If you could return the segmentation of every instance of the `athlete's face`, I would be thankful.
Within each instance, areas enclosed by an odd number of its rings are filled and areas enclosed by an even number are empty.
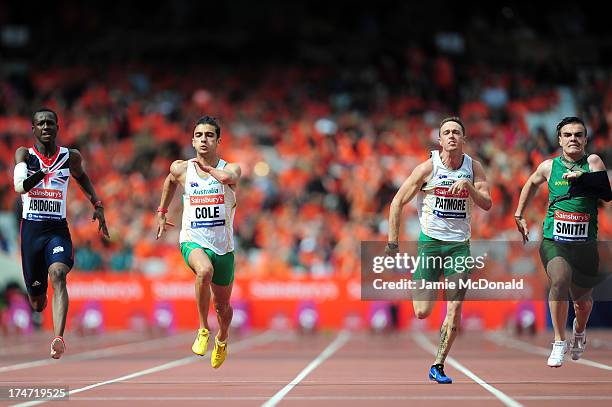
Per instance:
[[[39,142],[44,144],[55,143],[59,126],[57,122],[53,113],[45,111],[41,112],[37,112],[34,116],[34,122],[32,126],[33,133],[35,137]]]
[[[215,127],[209,124],[200,124],[195,127],[193,135],[192,144],[196,151],[198,153],[202,155],[212,152],[214,153],[219,143],[219,139],[215,131]]]
[[[580,155],[584,154],[585,149],[587,142],[585,127],[579,123],[571,123],[564,126],[560,129],[559,143],[562,148],[564,153],[570,155]]]
[[[440,129],[440,133],[439,140],[440,145],[444,151],[451,151],[458,150],[462,151],[463,144],[465,140],[464,134],[462,129],[459,123],[453,121],[449,121],[444,123]]]

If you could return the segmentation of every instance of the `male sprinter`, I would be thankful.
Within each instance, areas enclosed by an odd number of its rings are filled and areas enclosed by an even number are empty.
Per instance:
[[[440,121],[439,140],[442,151],[431,151],[431,158],[417,166],[400,188],[390,206],[388,243],[385,250],[389,256],[397,252],[402,208],[420,191],[417,204],[421,230],[418,245],[418,256],[422,259],[414,273],[413,280],[420,281],[416,287],[423,286],[423,281],[438,282],[443,271],[444,277],[455,282],[469,278],[468,273],[464,273],[465,257],[470,256],[469,240],[471,233],[470,221],[472,201],[485,210],[489,210],[492,205],[487,181],[482,164],[462,152],[465,141],[465,127],[458,117],[450,117]],[[434,363],[429,372],[429,379],[442,384],[452,383],[452,379],[444,373],[444,362],[450,350],[460,325],[462,303],[465,295],[465,289],[445,290],[447,302],[447,314],[440,331],[441,337]],[[415,290],[413,305],[416,317],[422,319],[429,316],[433,309],[438,290],[433,289]],[[441,265],[450,263],[458,267],[445,268]],[[461,261],[445,262],[446,258],[460,259]]]
[[[233,313],[230,300],[234,277],[234,254],[233,223],[236,206],[235,188],[241,175],[241,169],[237,164],[224,161],[217,154],[221,131],[220,126],[214,118],[205,115],[197,121],[193,133],[192,144],[196,152],[196,157],[187,161],[179,160],[173,162],[163,187],[160,206],[157,213],[158,226],[157,238],[161,237],[167,226],[175,226],[166,220],[167,209],[179,184],[184,187],[182,227],[180,238],[181,251],[186,262],[196,276],[195,287],[199,319],[199,329],[191,351],[203,357],[208,349],[209,327],[207,319],[212,288],[213,299],[219,325],[219,332],[215,338],[215,344],[211,359],[212,368],[219,368],[227,356],[227,346],[228,332]]]
[[[32,117],[32,129],[35,140],[32,148],[19,147],[15,154],[14,185],[15,191],[21,194],[23,206],[21,225],[21,250],[23,273],[30,303],[36,312],[42,312],[47,304],[48,275],[50,277],[54,291],[52,302],[53,308],[54,338],[51,343],[51,357],[58,360],[65,351],[65,343],[63,338],[69,301],[66,285],[66,277],[73,265],[73,247],[66,219],[66,210],[69,175],[74,177],[94,207],[93,222],[97,219],[104,236],[109,237],[106,225],[102,203],[82,165],[82,157],[78,150],[57,146],[56,139],[59,127],[57,114],[52,110],[44,108],[35,112]]]
[[[542,162],[528,180],[522,189],[515,215],[517,227],[524,241],[528,240],[528,226],[522,214],[540,185],[547,181],[549,192],[549,204],[543,224],[543,239],[540,249],[540,256],[550,281],[549,304],[555,338],[547,364],[551,367],[561,367],[567,348],[565,337],[565,327],[568,316],[568,290],[572,295],[576,317],[573,321],[573,334],[570,344],[571,356],[574,361],[580,359],[586,347],[586,327],[592,308],[592,288],[600,282],[603,276],[598,275],[599,258],[597,247],[597,201],[599,197],[610,200],[610,187],[604,163],[597,154],[586,154],[587,131],[583,121],[576,117],[566,117],[557,124],[556,131],[562,152],[559,157]]]

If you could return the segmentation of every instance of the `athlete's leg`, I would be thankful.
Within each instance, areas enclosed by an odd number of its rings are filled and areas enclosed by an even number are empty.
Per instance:
[[[57,336],[63,336],[65,328],[67,312],[68,311],[69,299],[66,284],[66,278],[69,271],[69,267],[62,263],[57,262],[50,265],[48,269],[48,273],[54,290],[52,301],[54,329],[54,334]]]
[[[201,248],[196,248],[190,251],[188,258],[188,263],[190,267],[196,275],[195,288],[196,297],[199,319],[199,325],[200,329],[204,328],[208,329],[209,327],[207,319],[209,309],[211,293],[211,284],[213,273],[213,266],[207,254]]]
[[[457,335],[461,320],[461,313],[463,301],[459,300],[460,301],[447,301],[447,313],[440,330],[440,340],[434,364],[444,364],[446,358]]]
[[[233,310],[230,304],[230,300],[233,284],[233,282],[226,286],[220,285],[212,283],[213,301],[219,324],[219,332],[217,336],[218,339],[223,342],[227,340],[230,325],[233,315]]]
[[[546,266],[546,271],[550,281],[549,304],[554,332],[555,337],[555,341],[565,341],[565,331],[568,315],[568,295],[572,279],[571,270],[570,266],[564,258],[560,257],[555,257],[550,260]]]
[[[29,302],[32,308],[37,312],[41,312],[46,308],[47,304],[47,294],[35,295],[28,294],[28,296]]]
[[[424,319],[428,317],[431,313],[435,305],[438,292],[434,289],[414,289],[413,292],[413,300],[412,302],[415,315],[418,319]],[[421,285],[423,280],[416,281],[418,287]]]
[[[577,333],[582,333],[585,329],[587,325],[593,305],[592,294],[592,289],[588,288],[583,288],[572,284],[571,291],[576,319],[576,324],[575,329]]]

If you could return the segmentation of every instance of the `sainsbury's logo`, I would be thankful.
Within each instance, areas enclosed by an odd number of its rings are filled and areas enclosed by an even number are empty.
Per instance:
[[[33,188],[28,194],[29,197],[34,198],[44,198],[58,200],[63,200],[63,191],[59,190],[48,189],[38,188]]]

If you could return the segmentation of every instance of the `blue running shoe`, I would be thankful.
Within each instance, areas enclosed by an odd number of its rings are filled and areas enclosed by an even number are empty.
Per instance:
[[[437,365],[432,365],[429,372],[429,378],[430,380],[435,381],[440,384],[450,384],[452,383],[452,379],[445,374],[444,369],[444,365],[442,364],[435,364]]]

